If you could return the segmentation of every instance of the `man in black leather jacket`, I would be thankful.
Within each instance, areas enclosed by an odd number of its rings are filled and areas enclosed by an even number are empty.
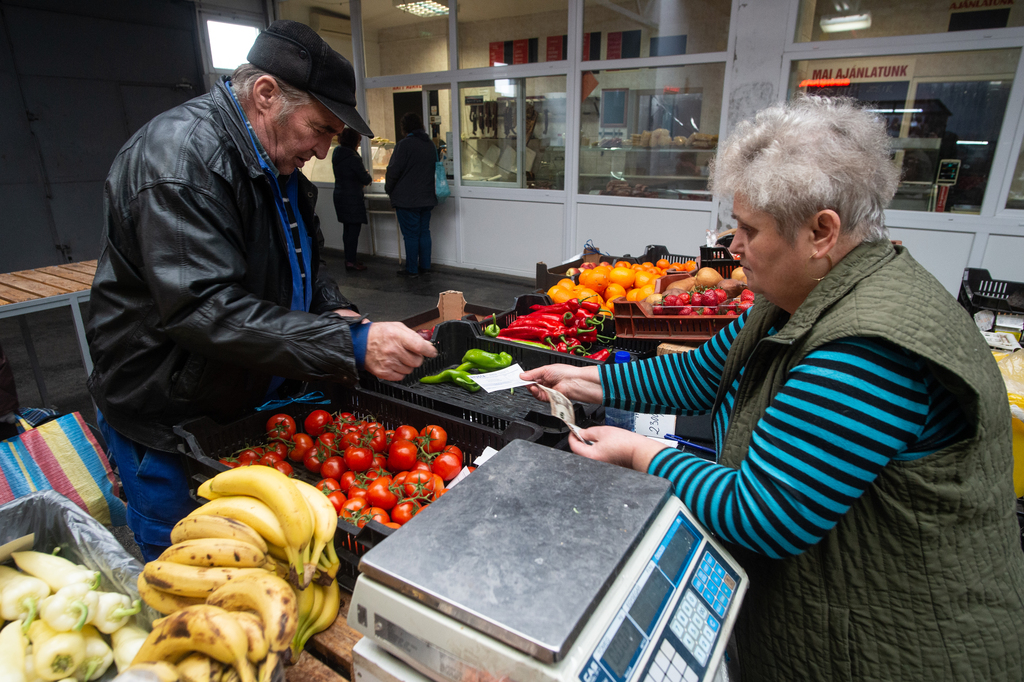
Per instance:
[[[302,23],[279,21],[259,35],[244,65],[208,93],[156,117],[131,137],[115,159],[106,182],[104,240],[92,291],[87,335],[94,366],[88,385],[101,413],[100,425],[119,470],[129,503],[128,521],[148,562],[170,544],[170,528],[192,509],[185,469],[172,426],[202,414],[223,422],[236,419],[274,395],[284,380],[355,382],[360,366],[385,380],[398,380],[437,352],[431,345],[399,322],[368,323],[319,269],[323,239],[315,211],[317,189],[297,169],[312,157],[325,158],[332,138],[348,125],[366,135],[373,135],[356,110],[353,67]]]

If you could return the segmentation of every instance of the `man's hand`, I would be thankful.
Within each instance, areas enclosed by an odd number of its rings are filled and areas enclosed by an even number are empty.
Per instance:
[[[437,352],[434,346],[405,325],[399,322],[376,322],[370,327],[367,338],[367,346],[364,364],[365,369],[381,380],[392,381],[399,381],[423,363],[424,358],[436,358]]]

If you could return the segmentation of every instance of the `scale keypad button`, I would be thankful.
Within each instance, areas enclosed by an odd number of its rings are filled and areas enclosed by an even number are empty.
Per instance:
[[[691,584],[713,609],[719,617],[724,617],[736,587],[736,581],[710,553],[706,551]]]
[[[669,625],[671,630],[702,665],[706,665],[709,656],[721,626],[720,622],[698,599],[693,590],[687,589]],[[713,608],[721,615],[718,609],[722,607],[722,602],[713,602]]]

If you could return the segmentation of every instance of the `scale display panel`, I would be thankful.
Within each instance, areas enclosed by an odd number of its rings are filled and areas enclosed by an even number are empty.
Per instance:
[[[633,679],[643,682],[695,682],[709,676],[708,663],[719,637],[725,617],[741,579],[709,544],[696,555],[702,536],[680,512],[666,533],[654,554],[610,624],[579,675],[580,682],[624,682]],[[637,675],[637,667],[649,651],[644,669]],[[656,629],[666,619],[667,627]]]

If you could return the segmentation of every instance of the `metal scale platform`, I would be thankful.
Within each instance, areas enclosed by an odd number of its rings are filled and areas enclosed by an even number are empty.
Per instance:
[[[359,682],[417,682],[426,678],[441,682],[530,682],[535,680],[595,682],[690,682],[713,679],[747,585],[745,573],[684,508],[665,480],[523,441],[514,441],[420,515],[363,557],[348,617],[349,625],[366,635],[353,652]]]

